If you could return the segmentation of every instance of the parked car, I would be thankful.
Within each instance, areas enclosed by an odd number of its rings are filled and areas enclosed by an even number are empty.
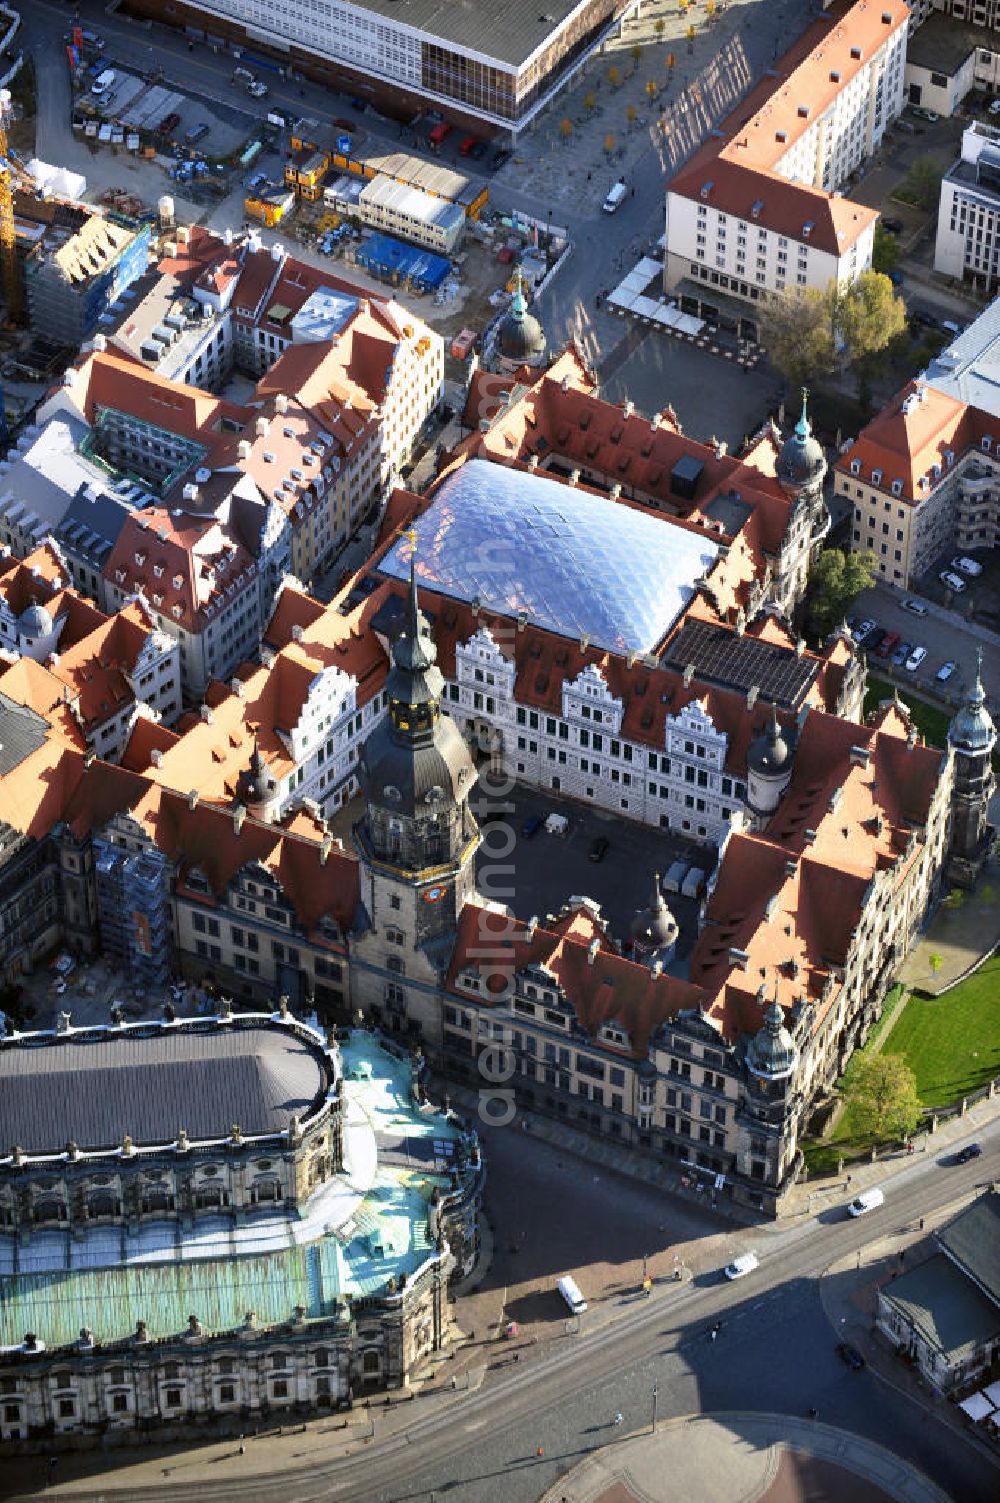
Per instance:
[[[864,1357],[854,1345],[844,1342],[839,1342],[836,1347],[836,1352],[843,1362],[856,1372],[865,1368],[866,1364]]]
[[[210,132],[210,125],[204,122],[200,122],[189,129],[185,134],[185,143],[192,145],[203,139]]]
[[[877,627],[875,630],[868,634],[864,641],[864,646],[869,653],[879,653],[882,643],[885,641],[889,634],[886,629]]]
[[[905,667],[908,672],[916,672],[924,661],[927,655],[927,649],[921,645],[914,648],[906,662]]]
[[[859,623],[854,629],[852,634],[855,642],[860,645],[876,628],[877,624],[874,619],[866,618]]]
[[[913,644],[903,639],[899,644],[893,654],[891,659],[893,666],[899,667],[903,666],[913,649]]]
[[[988,111],[990,115],[996,115],[1000,114],[1000,99],[995,99],[989,104]]]
[[[921,106],[912,106],[912,115],[931,124],[939,122],[940,117],[935,111]]]
[[[981,1156],[982,1152],[981,1144],[974,1142],[965,1145],[957,1154],[957,1163],[966,1163]]]
[[[533,837],[544,824],[545,820],[545,816],[539,813],[534,813],[527,817],[523,823],[521,829],[522,836],[529,839]]]
[[[180,115],[176,112],[172,112],[165,117],[160,123],[158,127],[158,133],[163,136],[169,136],[176,128],[180,122]]]
[[[247,91],[250,96],[256,99],[261,99],[267,96],[269,91],[267,85],[259,81],[255,81],[248,85]]]
[[[948,570],[942,570],[939,575],[940,580],[946,585],[946,587],[955,593],[962,593],[966,588],[966,581],[957,574]]]
[[[759,1260],[754,1251],[740,1255],[724,1268],[725,1278],[732,1280],[738,1279],[747,1275],[756,1269],[759,1265]]]
[[[939,326],[938,320],[935,316],[924,310],[917,309],[910,312],[910,317],[911,321],[925,328],[937,329]]]
[[[889,631],[875,649],[878,656],[884,659],[888,659],[895,651],[900,641],[900,636],[899,632]]]
[[[470,150],[469,154],[471,158],[478,160],[482,159],[485,155],[487,150],[487,146],[485,142],[477,140],[475,144]]]
[[[610,842],[608,838],[604,836],[599,836],[592,844],[590,848],[589,855],[590,861],[597,863],[602,861],[610,846]]]
[[[951,560],[950,569],[967,575],[974,578],[980,576],[982,572],[982,565],[976,561],[966,556],[959,556]]]
[[[918,616],[926,616],[928,612],[928,607],[927,603],[919,599],[910,597],[903,600],[902,605],[903,608]]]
[[[949,680],[955,672],[957,665],[954,660],[947,660],[938,670],[936,676],[937,681],[941,682],[945,682]]]
[[[512,151],[508,148],[499,148],[494,151],[491,161],[494,167],[498,168],[502,166],[509,160],[512,155]]]
[[[880,223],[885,230],[894,235],[902,234],[904,227],[901,220],[891,217],[882,217]]]

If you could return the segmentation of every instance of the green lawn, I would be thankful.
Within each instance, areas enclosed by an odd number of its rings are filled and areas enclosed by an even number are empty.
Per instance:
[[[992,1078],[1000,1074],[1000,956],[996,956],[959,985],[937,998],[921,993],[913,994],[885,1043],[885,1052],[902,1054],[916,1075],[918,1094],[924,1107],[944,1106],[985,1085]]]
[[[913,721],[918,731],[930,745],[944,747],[951,716],[948,712],[928,704],[911,693],[904,686],[896,686],[900,700],[907,705],[911,712]],[[894,685],[875,677],[868,677],[864,706],[865,717],[883,700],[892,698]]]
[[[920,992],[913,993],[881,1047],[886,1054],[902,1054],[916,1076],[919,1099],[926,1109],[945,1106],[980,1088],[1000,1073],[1000,954],[939,999]],[[803,1141],[801,1147],[811,1177],[835,1174],[840,1157],[848,1162],[868,1152],[872,1143],[859,1134],[850,1106],[843,1113],[831,1137]],[[852,1055],[843,1079],[849,1080],[854,1062],[877,1047],[885,1027],[883,1023],[872,1033],[864,1049]],[[886,1016],[892,1007],[892,995],[886,999]]]

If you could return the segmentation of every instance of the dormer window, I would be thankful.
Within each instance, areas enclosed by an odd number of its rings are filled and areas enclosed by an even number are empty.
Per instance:
[[[182,613],[182,609],[181,605],[175,603],[171,609],[171,613],[175,619],[180,619]]]
[[[179,574],[174,574],[172,582],[174,589],[181,589],[183,585],[183,577]]]
[[[145,564],[146,556],[144,553],[136,552],[134,558],[136,566],[141,567]]]
[[[892,483],[892,491],[893,495],[898,496],[902,495],[903,485],[902,480],[897,478]]]
[[[859,459],[855,458],[850,461],[850,468],[851,474],[856,476],[860,474],[861,468],[861,464]]]
[[[162,564],[156,564],[153,569],[154,576],[158,579],[163,577],[164,572],[164,568]]]
[[[984,452],[990,452],[992,447],[992,438],[988,435],[984,435],[981,440],[981,447]]]
[[[880,485],[883,477],[883,473],[881,469],[873,469],[871,478],[872,484],[877,486]]]

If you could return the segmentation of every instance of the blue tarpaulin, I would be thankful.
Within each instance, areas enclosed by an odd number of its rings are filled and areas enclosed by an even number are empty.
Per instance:
[[[356,258],[359,264],[379,277],[391,280],[395,275],[400,282],[407,281],[417,287],[432,290],[440,286],[450,272],[450,264],[448,260],[381,234],[375,234],[359,247]]]

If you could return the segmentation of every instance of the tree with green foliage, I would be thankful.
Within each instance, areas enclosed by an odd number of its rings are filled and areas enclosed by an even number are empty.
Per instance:
[[[893,234],[886,230],[880,222],[875,226],[872,265],[875,271],[888,275],[895,267],[898,261],[900,252],[898,238]]]
[[[818,635],[824,638],[841,623],[857,595],[872,583],[871,569],[866,555],[830,548],[822,551],[813,565],[810,575],[807,601],[810,619]]]
[[[920,1117],[920,1102],[917,1094],[916,1077],[901,1055],[878,1053],[857,1058],[852,1067],[842,1093],[863,1136],[873,1143],[906,1138],[913,1131]]]
[[[956,887],[951,889],[946,897],[943,901],[943,906],[948,910],[953,912],[958,911],[965,905],[966,894],[962,890]]]
[[[758,316],[761,341],[772,364],[793,389],[829,374],[836,368],[836,353],[829,301],[825,293],[813,288],[797,288],[792,291],[768,297],[760,306]]]
[[[912,163],[899,191],[899,197],[905,202],[911,202],[928,211],[937,208],[940,196],[940,189],[943,173],[942,168],[933,157],[925,155],[918,158]]]
[[[936,975],[942,968],[944,963],[943,956],[937,952],[932,952],[927,959],[932,973]]]
[[[841,292],[831,291],[836,326],[849,363],[853,366],[880,353],[906,327],[906,310],[904,300],[897,295],[888,276],[873,270],[863,272]]]

